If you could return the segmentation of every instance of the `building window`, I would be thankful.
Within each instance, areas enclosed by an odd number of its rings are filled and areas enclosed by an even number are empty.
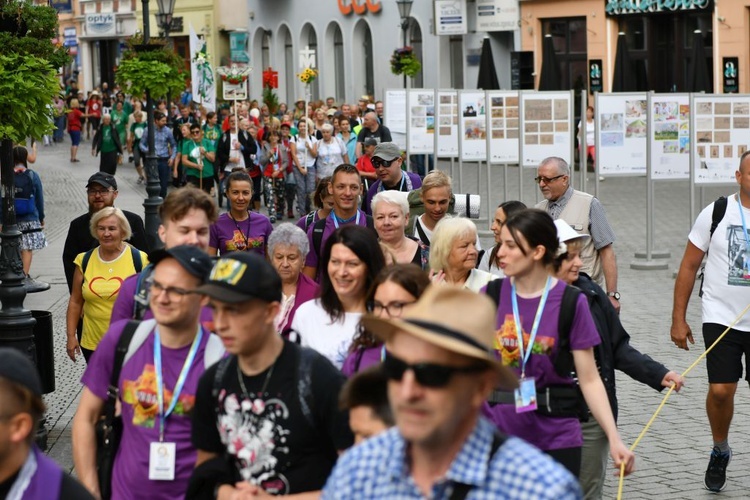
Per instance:
[[[343,38],[341,30],[337,24],[334,36],[334,45],[333,49],[335,74],[335,96],[338,101],[343,102],[345,98],[345,78],[344,51]]]
[[[363,18],[356,23],[354,30],[353,45],[354,49],[353,52],[352,77],[354,81],[354,89],[357,99],[362,95],[374,96],[374,72],[373,43],[371,31],[368,23]]]
[[[263,70],[271,66],[270,57],[270,46],[271,38],[270,31],[265,31],[262,36],[261,47],[261,58],[262,66],[261,64]]]
[[[415,88],[423,88],[423,70],[424,70],[422,45],[422,32],[419,24],[417,20],[413,18],[410,18],[409,37],[409,45],[412,46],[415,57],[419,60],[422,65],[420,71],[412,80],[412,86]]]
[[[587,43],[586,18],[562,18],[543,20],[543,32],[552,36],[561,76],[560,88],[564,90],[575,89],[577,94],[586,87],[587,77]]]
[[[284,41],[284,78],[286,89],[286,100],[289,110],[292,106],[292,99],[295,99],[294,92],[295,92],[296,78],[294,52],[291,34],[288,28],[284,27],[282,30],[283,35],[280,35]]]
[[[451,88],[458,89],[464,89],[463,44],[463,36],[451,36],[449,43]]]

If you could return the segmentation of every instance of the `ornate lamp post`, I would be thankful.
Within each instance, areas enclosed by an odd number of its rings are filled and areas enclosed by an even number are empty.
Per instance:
[[[403,46],[406,47],[408,43],[407,41],[408,37],[408,31],[410,23],[410,14],[414,0],[396,0],[397,5],[401,21],[400,27],[401,27],[403,35]],[[404,75],[404,87],[408,86],[407,85],[407,77],[408,76]]]
[[[174,9],[176,0],[157,0],[158,13],[156,15],[157,22],[160,29],[163,34],[167,47],[170,48],[170,34],[172,26]],[[171,111],[171,100],[169,95],[166,96],[167,102],[167,111],[168,121],[172,120]]]

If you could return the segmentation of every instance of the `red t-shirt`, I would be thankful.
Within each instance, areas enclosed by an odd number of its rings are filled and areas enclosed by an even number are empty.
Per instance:
[[[89,114],[96,118],[101,118],[101,103],[97,100],[90,100],[87,104],[88,110],[88,114]]]
[[[68,114],[68,131],[81,131],[82,129],[81,119],[84,114],[78,109],[72,109]]]
[[[356,168],[362,173],[374,173],[375,171],[371,161],[371,158],[366,155],[362,155],[357,161]]]

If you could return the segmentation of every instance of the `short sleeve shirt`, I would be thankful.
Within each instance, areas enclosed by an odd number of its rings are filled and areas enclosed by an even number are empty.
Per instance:
[[[266,249],[268,238],[273,230],[270,220],[264,215],[251,211],[248,218],[243,221],[234,221],[228,212],[221,215],[215,224],[211,224],[209,246],[217,249],[221,255],[232,251],[241,250],[254,251],[262,256],[266,256]]]

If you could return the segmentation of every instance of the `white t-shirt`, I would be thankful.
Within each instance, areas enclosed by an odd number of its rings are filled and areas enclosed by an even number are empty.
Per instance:
[[[234,168],[239,167],[245,168],[244,158],[241,150],[241,146],[238,140],[238,134],[230,132],[230,158],[238,158],[240,163],[228,163],[226,167],[225,166],[225,171],[230,171]],[[237,143],[237,148],[234,147],[235,143]]]
[[[704,323],[714,323],[727,326],[741,313],[750,301],[750,251],[747,241],[750,237],[743,234],[743,227],[738,204],[734,194],[728,198],[726,211],[723,219],[717,226],[712,238],[709,236],[712,219],[713,203],[706,207],[699,215],[689,235],[689,241],[704,252],[709,250],[705,268],[702,303],[702,318]],[[733,328],[750,333],[750,315],[745,314]],[[742,208],[746,223],[750,228],[750,209]]]
[[[297,135],[294,139],[297,149],[297,156],[299,164],[305,167],[310,167],[314,166],[316,159],[310,152],[311,149],[317,141],[315,137],[308,136],[304,139],[298,136]]]
[[[336,167],[343,163],[343,155],[348,153],[346,147],[340,139],[336,137],[332,137],[331,142],[327,143],[323,140],[318,141],[318,177],[331,176]]]
[[[482,258],[477,268],[478,269],[483,271],[488,272],[494,276],[501,278],[505,276],[503,270],[499,268],[494,265],[490,265],[490,259],[492,251],[495,247],[493,246],[483,254]]]
[[[348,354],[353,338],[359,327],[361,313],[345,313],[343,320],[333,322],[328,314],[323,308],[319,299],[302,303],[295,313],[292,328],[300,335],[301,345],[315,350],[330,360],[340,370]]]
[[[587,120],[586,127],[586,146],[595,146],[595,121],[590,122],[590,124]],[[583,123],[579,120],[578,125],[579,135],[580,139],[580,131]]]

